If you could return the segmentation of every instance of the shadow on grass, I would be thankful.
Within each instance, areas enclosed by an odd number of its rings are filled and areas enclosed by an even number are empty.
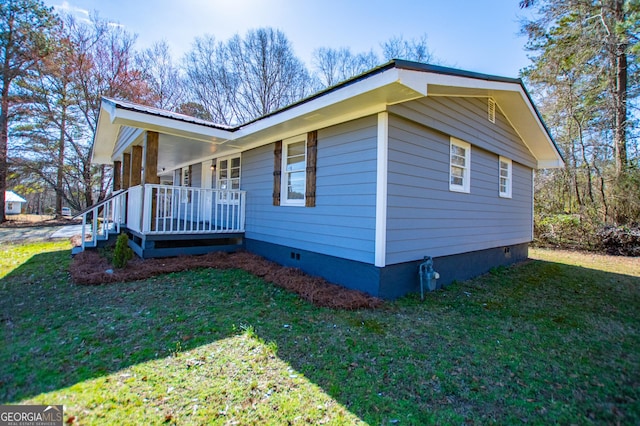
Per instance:
[[[378,424],[393,421],[414,424],[448,421],[546,422],[595,421],[636,423],[640,418],[640,353],[640,320],[636,315],[640,304],[640,278],[539,261],[498,269],[476,280],[454,284],[445,290],[428,295],[424,303],[411,296],[375,311],[344,312],[315,307],[244,272],[205,269],[166,275],[138,282],[89,287],[70,284],[66,270],[68,251],[38,254],[0,281],[0,305],[3,345],[0,351],[0,403],[15,403],[31,397],[115,372],[130,366],[193,349],[239,334],[250,325],[263,341],[276,343],[277,356],[367,423]]]

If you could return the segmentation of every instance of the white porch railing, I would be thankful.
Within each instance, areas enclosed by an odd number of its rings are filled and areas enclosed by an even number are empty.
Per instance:
[[[149,184],[132,187],[126,190],[115,193],[110,197],[82,212],[82,251],[86,246],[95,247],[98,240],[108,240],[110,233],[119,233],[122,225],[133,231],[143,234],[196,234],[235,233],[244,232],[245,222],[245,208],[246,192]],[[87,220],[91,217],[90,224]]]
[[[81,241],[81,247],[83,251],[87,245],[95,247],[98,240],[107,240],[110,233],[120,233],[120,225],[124,223],[124,214],[126,210],[127,198],[129,190],[123,190],[115,193],[106,199],[81,213],[82,220]],[[89,226],[91,239],[87,242],[87,228]],[[89,215],[91,215],[91,220],[90,225],[87,221]]]
[[[145,184],[144,189],[142,233],[149,234],[228,233],[244,232],[245,220],[245,209],[246,191],[235,191],[149,184]],[[133,198],[129,197],[129,208],[133,211]],[[134,217],[129,216],[129,221]]]
[[[142,202],[143,198],[143,186],[138,185],[128,189],[129,193],[127,207],[126,225],[128,229],[138,232],[142,232],[143,204]]]

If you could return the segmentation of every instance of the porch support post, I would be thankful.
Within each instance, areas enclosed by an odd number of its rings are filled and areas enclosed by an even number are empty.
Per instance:
[[[161,182],[157,172],[158,168],[158,154],[159,136],[158,132],[147,131],[145,137],[145,142],[144,146],[145,154],[144,181],[145,184],[158,184]],[[151,188],[151,210],[150,215],[151,225],[150,229],[155,231],[157,208],[157,190],[154,192]]]
[[[145,178],[143,182],[151,184],[158,184],[161,182],[157,172],[158,170],[158,149],[159,135],[157,132],[147,131],[145,141],[145,163],[144,172]]]
[[[134,146],[132,149],[132,157],[130,184],[132,187],[141,184],[142,168],[143,150],[143,146]]]
[[[131,173],[129,181],[130,183],[130,187],[134,187],[141,184],[142,163],[143,155],[143,146],[133,146],[131,156]],[[137,218],[131,217],[127,213],[127,221],[134,221],[139,222],[135,225],[141,229],[142,229],[143,220],[142,216]],[[133,203],[135,204],[144,202],[144,194],[142,193],[140,199],[133,199],[129,195],[127,203]]]
[[[131,167],[131,154],[127,153],[123,153],[123,162],[122,185],[122,189],[127,189],[130,187]]]
[[[131,167],[131,153],[123,153],[122,178],[122,189],[126,190],[130,187]],[[129,195],[127,194],[126,202],[125,202],[123,215],[124,223],[128,225],[128,215]]]
[[[120,161],[114,161],[113,170],[113,191],[115,192],[120,190],[121,188],[121,172],[122,162]]]

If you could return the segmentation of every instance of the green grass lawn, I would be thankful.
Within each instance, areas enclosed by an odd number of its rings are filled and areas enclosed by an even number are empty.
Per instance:
[[[388,303],[380,310],[348,312],[319,308],[242,271],[198,270],[161,276],[143,281],[91,287],[73,285],[69,280],[70,249],[66,243],[40,243],[0,247],[0,404],[65,404],[65,419],[76,424],[458,424],[515,423],[552,424],[640,424],[640,260],[540,250],[531,250],[533,261],[509,268],[500,268],[478,279],[451,285],[445,290],[428,294],[424,303],[414,296]]]

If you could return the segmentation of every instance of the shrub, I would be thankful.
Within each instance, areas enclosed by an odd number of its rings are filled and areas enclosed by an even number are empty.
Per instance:
[[[597,234],[599,238],[600,247],[609,254],[628,256],[640,256],[640,227],[632,227],[632,228],[620,226],[606,226],[599,230]]]
[[[535,240],[538,245],[555,247],[591,250],[597,245],[595,240],[595,233],[596,225],[586,218],[576,214],[555,214],[536,218],[534,225]]]
[[[119,268],[123,268],[127,265],[128,261],[133,258],[133,251],[128,245],[128,236],[125,234],[120,234],[117,238],[113,256],[113,263],[114,267]]]

